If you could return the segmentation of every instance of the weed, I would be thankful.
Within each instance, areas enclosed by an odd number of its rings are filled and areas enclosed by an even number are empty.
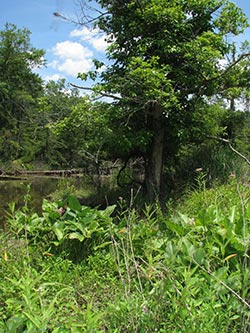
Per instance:
[[[163,214],[158,206],[146,206],[141,213],[131,207],[127,209],[121,201],[122,208],[114,219],[111,215],[115,207],[111,206],[103,210],[82,206],[76,198],[69,195],[66,200],[55,203],[44,200],[42,217],[30,212],[27,205],[22,209],[16,211],[12,208],[6,232],[1,235],[0,250],[2,254],[0,273],[0,332],[159,332],[249,332],[250,307],[249,230],[250,214],[249,189],[236,182],[210,189],[204,187],[202,178],[197,189],[190,194],[170,215]]]

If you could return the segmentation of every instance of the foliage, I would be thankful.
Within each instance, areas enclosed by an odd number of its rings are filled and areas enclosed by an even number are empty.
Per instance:
[[[127,208],[123,199],[118,204],[115,218],[109,216],[115,207],[109,207],[105,210],[98,210],[83,206],[71,195],[66,202],[51,203],[45,200],[42,216],[31,214],[28,209],[28,195],[25,208],[13,214],[6,226],[6,232],[1,234],[0,250],[2,254],[0,273],[1,281],[0,292],[0,332],[154,332],[182,332],[248,332],[250,311],[249,297],[250,293],[249,286],[250,273],[249,266],[249,189],[233,180],[231,184],[206,190],[201,176],[197,189],[189,194],[178,206],[172,206],[168,214],[163,214],[159,207],[148,206],[141,212]],[[77,249],[77,256],[69,260],[73,249]],[[76,242],[83,245],[80,249]]]
[[[37,117],[37,99],[42,92],[42,81],[40,77],[32,71],[34,68],[43,65],[43,57],[45,51],[33,48],[30,44],[30,32],[26,29],[19,29],[13,24],[7,23],[4,30],[0,32],[0,97],[1,101],[0,112],[0,144],[1,148],[0,152],[2,161],[19,158],[24,156],[28,157],[32,156],[34,147],[34,141],[36,141],[36,133],[37,129],[36,125]]]
[[[244,112],[241,116],[243,119],[243,126],[238,123],[235,121],[232,126],[233,130],[233,135],[235,139],[235,143],[238,150],[248,158],[249,158],[249,134],[250,136],[249,129],[250,116],[249,112]]]
[[[61,166],[68,167],[69,160],[73,160],[74,152],[72,138],[62,138],[55,133],[58,126],[60,129],[60,122],[62,122],[70,116],[74,107],[81,103],[81,99],[77,91],[73,88],[66,84],[65,79],[61,79],[56,82],[50,81],[45,84],[44,93],[38,100],[39,106],[39,124],[40,128],[39,135],[39,148],[34,155],[36,159],[47,163],[53,167]],[[71,147],[72,153],[69,157],[67,152],[70,151]]]
[[[111,64],[105,69],[91,75],[100,74],[102,80],[93,88],[95,96],[113,96],[113,103],[94,102],[86,96],[80,96],[76,89],[69,85],[64,80],[52,81],[42,84],[41,78],[33,71],[35,67],[43,65],[43,51],[33,48],[30,44],[30,32],[25,29],[18,29],[14,24],[7,24],[1,34],[0,49],[3,69],[0,76],[0,89],[1,99],[0,116],[1,170],[8,165],[13,169],[29,169],[35,166],[46,168],[82,168],[91,174],[100,174],[103,170],[102,166],[108,161],[109,165],[118,158],[125,162],[140,157],[141,167],[140,181],[148,178],[148,171],[152,155],[159,156],[160,154],[152,154],[152,146],[157,130],[152,128],[152,108],[155,102],[160,103],[163,108],[161,123],[165,133],[163,154],[164,172],[161,182],[168,189],[164,194],[169,193],[194,178],[196,168],[203,168],[211,178],[225,180],[238,160],[234,160],[228,149],[209,137],[218,136],[231,139],[237,148],[247,155],[248,149],[248,116],[227,108],[226,99],[233,105],[235,98],[242,96],[246,109],[248,98],[247,88],[249,60],[241,54],[247,54],[250,46],[246,42],[239,50],[224,37],[229,33],[239,34],[247,24],[245,17],[239,9],[223,2],[219,3],[221,16],[214,16],[209,12],[217,9],[217,2],[176,2],[164,8],[165,1],[148,3],[141,9],[139,4],[144,2],[124,2],[122,11],[116,1],[97,1],[101,5],[109,7],[110,16],[103,15],[96,22],[108,35],[109,44],[108,55]],[[220,61],[224,56],[228,56],[230,71],[221,65]],[[157,26],[163,26],[164,38],[158,33]],[[232,15],[227,23],[224,19],[225,15]],[[162,5],[165,11],[163,16],[158,5]],[[101,63],[95,60],[96,67],[100,70]],[[119,31],[124,25],[124,37]],[[236,59],[241,60],[233,65]],[[6,61],[9,66],[4,66]],[[87,75],[79,75],[83,78]]]
[[[250,313],[249,226],[250,221],[249,188],[238,182],[238,160],[232,159],[231,150],[214,141],[216,135],[230,139],[244,153],[248,154],[249,114],[235,113],[234,100],[241,95],[248,101],[247,85],[249,64],[244,54],[236,52],[235,45],[227,38],[228,34],[238,35],[248,24],[242,12],[229,1],[186,0],[169,2],[165,0],[135,1],[98,0],[97,3],[107,10],[108,15],[102,15],[94,22],[107,33],[109,65],[103,71],[88,73],[93,79],[99,72],[102,80],[93,88],[96,95],[113,96],[114,104],[91,102],[90,98],[80,96],[62,80],[47,83],[42,90],[41,79],[32,72],[32,67],[42,64],[43,51],[30,47],[28,30],[20,30],[10,23],[0,34],[0,95],[2,103],[0,108],[2,160],[15,159],[13,166],[36,160],[46,161],[50,166],[86,167],[100,173],[102,160],[142,156],[147,169],[152,153],[154,140],[157,135],[154,112],[161,112],[159,129],[164,128],[164,170],[176,187],[188,177],[196,178],[196,186],[175,205],[168,205],[164,214],[157,203],[137,211],[133,207],[134,196],[128,204],[122,197],[116,206],[90,208],[82,204],[70,192],[54,203],[44,199],[41,215],[29,209],[30,187],[24,197],[24,206],[18,210],[13,203],[4,229],[0,236],[0,332],[169,332],[249,332]],[[230,184],[205,189],[216,178],[227,180],[230,175]],[[229,64],[223,67],[220,62],[229,54]],[[230,108],[225,105],[224,99],[230,100]],[[97,70],[103,65],[95,60]]]
[[[96,19],[91,21],[107,34],[108,49],[107,54],[110,65],[100,72],[100,79],[94,88],[96,94],[113,96],[117,122],[123,125],[118,131],[123,140],[117,142],[117,156],[127,158],[132,155],[143,156],[145,160],[145,179],[149,193],[154,191],[159,195],[159,183],[163,184],[161,173],[163,163],[166,168],[172,168],[171,164],[184,145],[206,141],[209,135],[219,134],[227,128],[221,126],[222,108],[217,107],[218,98],[228,98],[239,97],[240,92],[239,88],[246,87],[246,78],[249,72],[246,59],[249,53],[239,50],[236,57],[235,44],[227,35],[236,36],[243,32],[248,26],[247,18],[239,8],[229,1],[213,0],[178,1],[156,0],[125,1],[107,0],[96,0],[101,9],[97,13],[103,12],[103,15],[97,15]],[[234,49],[234,59],[222,67],[221,62],[231,55]],[[97,62],[96,76],[101,63]],[[137,140],[131,139],[134,134]],[[87,75],[79,75],[84,79]],[[233,90],[239,92],[232,95]],[[92,71],[89,76],[93,77]]]
[[[77,104],[72,107],[70,113],[55,124],[52,125],[52,132],[56,137],[61,146],[59,150],[65,161],[64,163],[71,164],[71,166],[85,167],[90,169],[94,169],[94,173],[98,173],[98,168],[103,160],[107,159],[107,153],[108,149],[105,147],[109,141],[109,137],[112,132],[108,123],[106,114],[103,105],[100,103],[91,103],[88,97],[78,98]]]

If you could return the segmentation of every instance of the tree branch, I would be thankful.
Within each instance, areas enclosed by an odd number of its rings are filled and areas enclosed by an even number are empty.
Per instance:
[[[115,95],[102,92],[99,91],[98,94],[99,94],[103,97],[107,97],[112,98],[116,100],[121,100],[122,98],[118,96]],[[72,83],[69,84],[72,86],[72,87],[80,89],[85,90],[91,91],[96,93],[96,92],[93,88],[80,86],[76,85]]]
[[[220,138],[212,136],[208,136],[208,138],[214,139],[228,144],[231,150],[244,160],[245,160],[245,161],[249,166],[250,164],[250,160],[249,162],[248,158],[238,151],[232,146],[231,141],[223,138]]]
[[[86,20],[86,22],[75,21],[74,19],[67,17],[58,12],[54,12],[53,14],[54,16],[62,19],[66,21],[77,25],[84,26],[92,23],[98,20],[102,17],[108,14],[108,12],[101,13],[97,16],[93,18],[87,18],[87,16],[85,16]]]
[[[250,53],[246,53],[241,55],[237,59],[230,64],[224,71],[220,73],[221,74],[211,78],[208,78],[206,79],[204,83],[206,83],[217,79],[224,76],[225,75],[235,66],[243,59],[250,56]]]
[[[79,23],[76,21],[72,19],[62,15],[62,14],[58,12],[55,12],[52,14],[56,17],[58,17],[68,22],[78,25]]]
[[[244,54],[243,54],[226,68],[224,72],[221,74],[223,75],[227,73],[229,71],[243,59],[250,56],[250,53],[246,53]]]

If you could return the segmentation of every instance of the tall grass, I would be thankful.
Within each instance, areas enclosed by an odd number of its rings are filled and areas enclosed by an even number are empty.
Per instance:
[[[93,209],[81,205],[74,197],[69,196],[67,201],[55,203],[44,201],[42,217],[29,212],[28,205],[16,212],[13,208],[9,217],[7,231],[1,234],[0,250],[2,255],[0,271],[0,332],[181,332],[250,332],[250,280],[249,251],[250,189],[234,181],[229,184],[207,190],[204,186],[200,186],[176,206],[163,214],[159,207],[147,206],[139,212],[132,208],[126,209],[123,201],[104,210]]]

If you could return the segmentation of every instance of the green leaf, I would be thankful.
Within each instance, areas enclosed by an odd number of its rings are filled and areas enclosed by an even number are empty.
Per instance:
[[[205,257],[206,254],[204,249],[203,248],[199,248],[196,250],[195,251],[193,255],[194,260],[200,265],[202,265],[204,261]]]
[[[77,78],[82,80],[85,81],[86,81],[88,77],[88,73],[78,73]]]
[[[109,241],[105,242],[99,245],[94,247],[94,251],[96,251],[96,250],[104,248],[112,244],[112,241]]]
[[[101,211],[100,212],[102,216],[107,216],[107,217],[111,215],[114,211],[116,207],[116,205],[111,205],[113,206],[107,206],[105,210]]]
[[[69,208],[75,211],[79,211],[79,213],[82,209],[82,207],[77,198],[73,196],[69,196],[68,200],[68,204]]]
[[[70,233],[68,237],[70,239],[78,239],[81,243],[85,238],[86,237],[78,232],[72,232],[74,233]]]
[[[183,229],[183,227],[176,223],[169,221],[167,221],[166,224],[167,228],[168,228],[173,232],[177,234],[179,236],[183,235],[184,234]]]
[[[30,314],[24,311],[23,310],[23,314],[38,328],[42,327],[41,326],[41,323],[38,318],[36,318]]]
[[[8,320],[6,324],[7,332],[11,333],[14,332],[19,332],[23,331],[24,325],[27,319],[23,316],[19,317],[14,316],[16,317],[12,317],[9,319]]]
[[[59,240],[59,241],[63,239],[64,235],[64,224],[61,220],[60,222],[56,222],[52,227],[52,229],[56,235],[58,240]]]

